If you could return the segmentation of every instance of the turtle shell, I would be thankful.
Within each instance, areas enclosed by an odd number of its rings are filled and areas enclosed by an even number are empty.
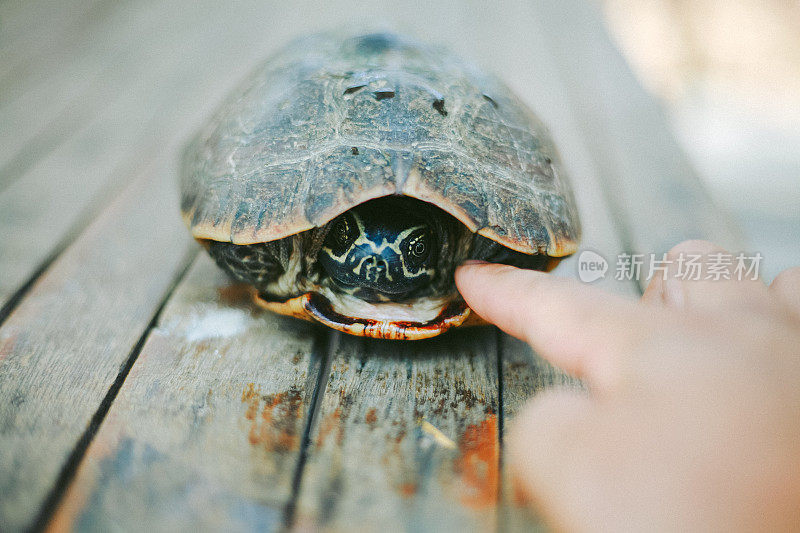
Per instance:
[[[181,181],[182,213],[195,238],[241,244],[269,242],[321,226],[352,207],[375,198],[399,193],[432,203],[457,218],[471,230],[517,252],[561,257],[576,251],[580,230],[576,205],[555,148],[545,127],[501,81],[452,55],[447,49],[429,46],[392,34],[375,34],[352,37],[324,34],[295,40],[257,69],[245,84],[230,97],[186,150]]]

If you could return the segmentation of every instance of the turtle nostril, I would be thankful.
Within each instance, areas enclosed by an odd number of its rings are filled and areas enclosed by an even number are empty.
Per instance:
[[[368,267],[372,270],[379,272],[383,272],[387,270],[388,266],[385,260],[381,258],[372,256],[374,257],[369,258],[366,263]]]
[[[365,259],[364,264],[368,267],[383,271],[388,269],[388,265],[387,260],[380,256],[372,255]]]

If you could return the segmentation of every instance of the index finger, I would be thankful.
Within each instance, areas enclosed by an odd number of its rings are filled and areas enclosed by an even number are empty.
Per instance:
[[[531,344],[538,353],[555,365],[596,385],[609,385],[618,378],[619,354],[628,350],[641,339],[652,323],[648,313],[654,311],[636,303],[575,281],[540,272],[495,264],[467,264],[456,270],[456,281],[458,288],[468,305],[484,319],[495,324],[506,332]]]

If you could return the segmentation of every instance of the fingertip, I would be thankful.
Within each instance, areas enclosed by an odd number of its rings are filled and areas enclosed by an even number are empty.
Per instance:
[[[456,268],[455,276],[457,285],[459,282],[459,278],[463,279],[470,279],[476,276],[484,276],[495,275],[506,270],[519,270],[514,267],[507,265],[495,263],[491,263],[479,260],[469,260]]]
[[[523,338],[524,328],[526,324],[520,317],[520,309],[525,307],[528,296],[527,291],[520,289],[519,284],[527,277],[535,274],[531,271],[523,270],[507,265],[488,263],[473,263],[462,266],[456,271],[455,278],[457,288],[469,307],[478,315],[518,338]]]
[[[522,278],[540,273],[533,271],[519,269],[509,265],[481,262],[470,262],[458,267],[455,273],[455,279],[457,288],[470,306],[492,303],[504,294],[508,292],[510,288]]]
[[[478,281],[484,274],[483,270],[486,263],[469,261],[457,267],[454,276],[457,289],[467,300],[470,294],[471,295],[473,287],[478,283]]]
[[[485,264],[489,264],[489,262],[484,260],[476,259],[468,259],[460,266],[480,265]]]
[[[473,276],[480,270],[481,265],[486,264],[484,263],[470,260],[458,266],[455,271],[455,278],[457,286]]]

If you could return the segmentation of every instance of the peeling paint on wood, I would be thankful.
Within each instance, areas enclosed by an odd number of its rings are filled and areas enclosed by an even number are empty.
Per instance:
[[[311,324],[255,310],[244,292],[231,285],[207,256],[202,255],[177,290],[144,348],[93,442],[55,518],[58,529],[191,529],[189,525],[202,529],[274,529],[282,523],[285,504],[290,500],[292,480],[299,456],[300,443],[321,362],[312,347],[320,331]],[[212,316],[234,311],[241,314],[240,329],[188,342],[186,333],[194,331],[196,316]]]
[[[479,509],[496,506],[497,502],[500,479],[500,457],[497,416],[491,415],[479,423],[468,426],[461,439],[459,446],[461,456],[456,463],[456,468],[460,472],[463,482],[468,488],[462,497],[462,502],[469,507]]]
[[[467,530],[495,529],[495,509],[499,482],[498,387],[495,334],[492,328],[477,328],[471,331],[455,332],[427,341],[404,343],[344,337],[336,353],[309,450],[298,502],[298,528],[315,525],[341,531],[356,522],[369,531],[390,523],[400,529]]]

